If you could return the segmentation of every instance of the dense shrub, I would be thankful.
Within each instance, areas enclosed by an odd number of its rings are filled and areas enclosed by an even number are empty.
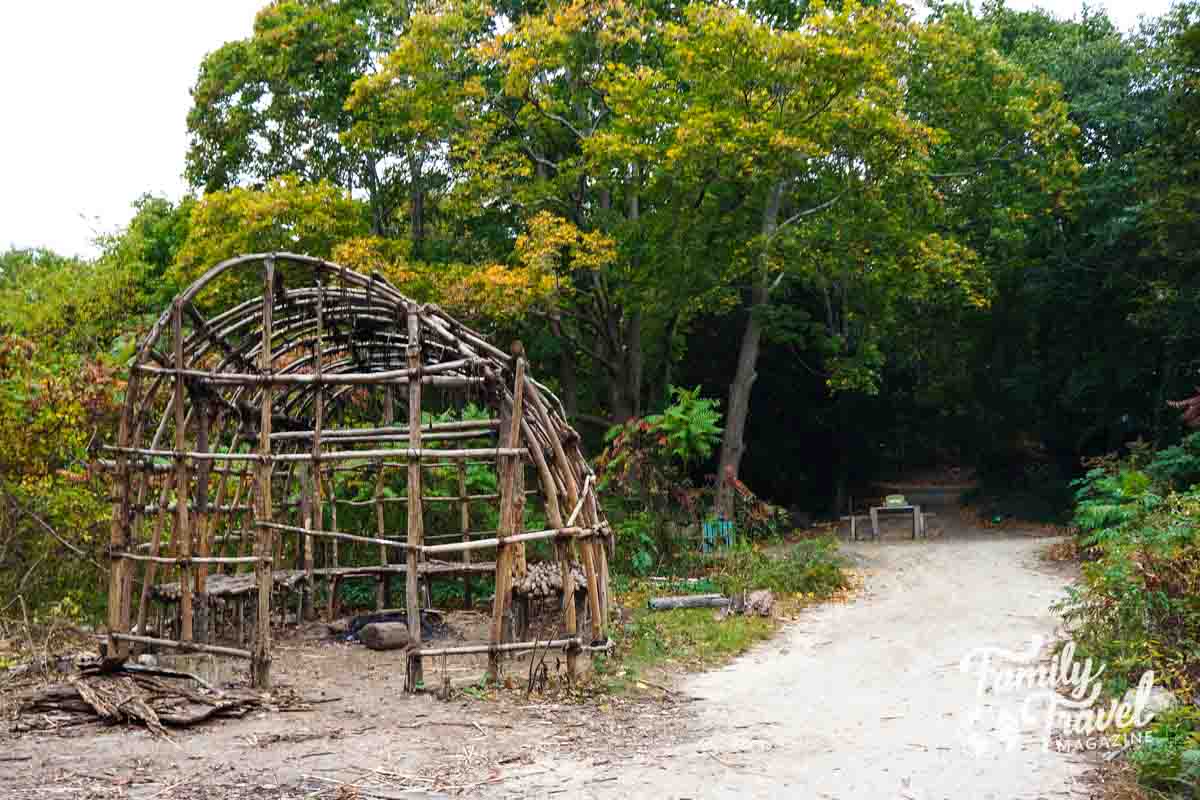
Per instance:
[[[1107,663],[1107,689],[1119,693],[1134,685],[1143,672],[1154,669],[1155,682],[1175,692],[1184,705],[1158,717],[1147,731],[1147,738],[1130,756],[1141,783],[1175,797],[1195,797],[1200,791],[1200,712],[1193,703],[1200,678],[1200,485],[1200,437],[1193,435],[1179,445],[1155,453],[1136,445],[1125,459],[1108,457],[1095,461],[1086,476],[1076,481],[1075,527],[1086,559],[1079,584],[1071,589],[1061,609],[1080,652]]]

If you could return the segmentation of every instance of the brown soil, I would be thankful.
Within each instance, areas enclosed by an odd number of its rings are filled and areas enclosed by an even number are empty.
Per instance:
[[[275,644],[273,676],[277,690],[294,692],[309,701],[306,711],[262,711],[156,736],[141,728],[90,723],[55,728],[51,720],[0,720],[0,795],[4,800],[120,798],[155,800],[326,798],[411,798],[474,795],[483,785],[522,784],[535,757],[546,753],[614,763],[645,738],[661,738],[688,710],[686,701],[673,699],[591,698],[583,690],[567,691],[559,682],[564,666],[553,653],[544,658],[551,681],[547,693],[525,698],[530,656],[508,658],[503,665],[509,688],[478,698],[476,688],[486,666],[486,656],[432,659],[425,664],[425,684],[439,690],[448,679],[454,688],[449,700],[403,694],[405,655],[401,651],[379,652],[332,639],[323,623],[287,632]],[[488,618],[480,612],[453,612],[446,619],[457,636],[442,641],[448,645],[485,638]]]
[[[813,608],[778,636],[722,670],[684,678],[673,690],[636,698],[613,698],[553,689],[548,697],[525,699],[528,659],[506,661],[511,688],[483,701],[469,688],[452,692],[450,701],[403,694],[404,655],[330,641],[318,625],[284,638],[275,652],[275,682],[315,702],[304,712],[259,712],[157,737],[141,728],[88,725],[15,734],[0,719],[0,799],[92,798],[142,800],[350,800],[451,797],[542,798],[826,797],[844,800],[1079,797],[1077,780],[1087,765],[1072,757],[1040,752],[1027,741],[1016,753],[990,752],[983,758],[964,751],[960,718],[977,703],[974,682],[953,669],[968,648],[987,644],[1017,648],[1034,633],[1053,635],[1057,620],[1048,608],[1072,577],[1071,565],[1043,560],[1048,544],[1032,531],[988,531],[950,513],[937,517],[940,537],[913,542],[901,526],[885,530],[884,541],[848,544],[845,554],[866,578],[866,593],[854,603]],[[483,658],[426,664],[426,685],[469,684],[482,670]],[[464,638],[477,638],[483,616],[451,616]]]

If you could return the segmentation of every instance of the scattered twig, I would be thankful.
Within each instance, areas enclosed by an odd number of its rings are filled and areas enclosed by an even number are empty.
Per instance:
[[[191,777],[189,776],[179,780],[175,783],[168,786],[148,797],[147,800],[152,800],[163,795],[188,781]]]
[[[696,701],[701,699],[655,683],[639,678],[636,682],[661,691],[675,698],[690,701]]]
[[[214,694],[220,695],[223,693],[195,674],[158,667],[152,667],[127,663],[121,666],[120,671],[131,673],[191,679],[201,686]]]

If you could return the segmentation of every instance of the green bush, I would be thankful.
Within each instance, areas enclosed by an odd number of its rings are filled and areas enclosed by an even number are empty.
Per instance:
[[[648,576],[658,562],[662,551],[660,536],[661,522],[654,513],[646,511],[631,514],[615,523],[617,560],[613,566],[614,571],[640,577]]]
[[[1179,445],[1166,448],[1158,452],[1147,466],[1147,471],[1159,482],[1177,488],[1186,488],[1200,482],[1200,432],[1196,432],[1185,438]]]
[[[711,579],[724,593],[729,595],[750,590],[765,589],[784,594],[809,594],[819,597],[826,597],[847,584],[841,561],[837,554],[837,542],[829,537],[802,541],[793,546],[783,558],[775,557],[745,545],[708,560],[716,570]]]
[[[1139,782],[1148,787],[1184,797],[1196,797],[1200,791],[1200,710],[1193,706],[1181,706],[1159,715],[1151,725],[1144,740],[1131,754],[1130,760],[1136,771]]]
[[[1126,459],[1104,458],[1076,483],[1075,525],[1077,538],[1086,555],[1080,582],[1070,589],[1061,610],[1081,655],[1106,663],[1105,688],[1117,695],[1134,685],[1146,670],[1154,670],[1155,680],[1182,698],[1194,698],[1200,667],[1200,487],[1194,486],[1197,440],[1193,436],[1182,445],[1154,453],[1135,447]],[[1200,710],[1188,703],[1157,718],[1130,759],[1142,784],[1177,797],[1195,797],[1200,789]]]
[[[1061,610],[1080,649],[1107,663],[1111,688],[1120,690],[1135,683],[1145,669],[1154,669],[1159,683],[1190,694],[1200,652],[1200,492],[1176,492],[1153,481],[1148,474],[1121,464],[1105,469],[1094,469],[1079,484],[1075,523],[1079,540],[1089,556],[1078,585],[1070,590]]]

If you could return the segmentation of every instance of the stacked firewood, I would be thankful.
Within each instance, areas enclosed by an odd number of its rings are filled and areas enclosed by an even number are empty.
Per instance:
[[[556,596],[562,592],[562,577],[560,564],[554,560],[529,564],[525,576],[515,581],[514,588],[518,593],[536,597]],[[577,591],[586,586],[586,579],[580,565],[572,563],[570,570],[571,592]]]

